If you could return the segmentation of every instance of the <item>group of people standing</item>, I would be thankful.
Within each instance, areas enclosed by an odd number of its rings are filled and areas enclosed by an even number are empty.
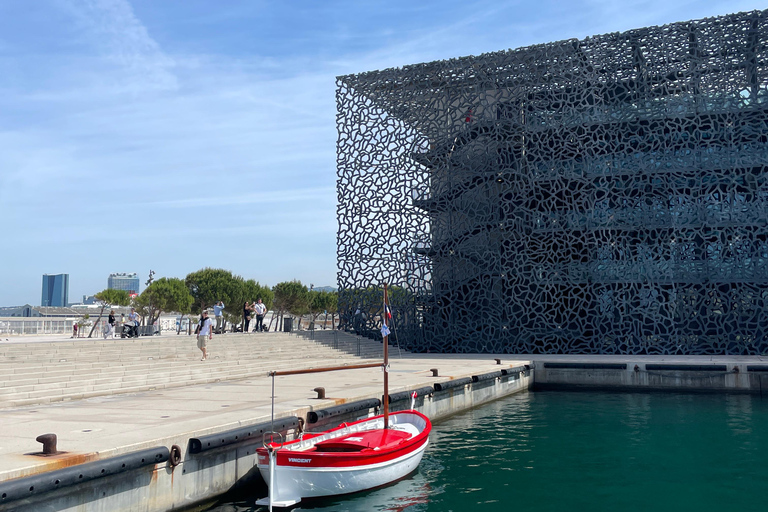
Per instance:
[[[202,353],[201,361],[206,360],[209,355],[207,349],[207,342],[212,339],[214,330],[219,334],[224,332],[225,322],[224,324],[223,312],[225,305],[222,301],[218,301],[214,306],[214,316],[216,320],[215,328],[212,320],[209,318],[207,308],[202,311],[200,320],[196,331],[197,335],[197,345]],[[256,302],[250,303],[246,301],[243,307],[243,332],[248,332],[251,318],[255,317],[256,323],[254,330],[259,331],[263,330],[263,320],[267,310],[260,297]]]
[[[260,298],[255,302],[251,303],[246,301],[243,307],[243,332],[249,332],[250,322],[255,318],[256,323],[254,329],[257,333],[265,329],[263,322],[267,309]],[[225,322],[224,323],[223,311],[225,308],[223,301],[218,301],[214,306],[214,316],[216,321],[215,326],[215,332],[220,333],[224,332]]]
[[[243,332],[249,332],[250,321],[255,317],[256,323],[254,329],[255,332],[260,332],[264,329],[263,320],[266,313],[266,306],[262,303],[262,299],[260,297],[257,301],[251,304],[247,300],[244,304],[243,309]]]
[[[131,308],[131,311],[128,316],[128,323],[126,323],[124,314],[121,314],[121,318],[120,325],[124,326],[127,325],[131,328],[128,333],[128,337],[139,337],[139,331],[140,315],[136,312],[135,308]],[[114,310],[111,310],[108,316],[107,324],[103,334],[105,340],[109,337],[113,339],[115,338],[115,331],[117,323]]]

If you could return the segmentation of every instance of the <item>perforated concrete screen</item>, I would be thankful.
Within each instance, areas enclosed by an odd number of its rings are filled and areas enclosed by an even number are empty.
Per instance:
[[[756,354],[768,352],[768,130],[767,11],[739,14],[347,76],[338,78],[338,258],[341,314],[347,328],[375,337],[380,327],[381,283],[393,285],[393,321],[399,344],[412,350],[437,352],[667,354]]]

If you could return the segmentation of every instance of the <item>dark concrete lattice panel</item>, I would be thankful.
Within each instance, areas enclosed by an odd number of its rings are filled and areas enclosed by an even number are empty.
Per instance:
[[[381,298],[378,285],[392,284],[396,333],[400,343],[416,351],[519,353],[617,353],[756,354],[768,350],[768,11],[745,13],[348,76],[338,78],[338,258],[341,311],[349,329],[375,335],[380,327]]]

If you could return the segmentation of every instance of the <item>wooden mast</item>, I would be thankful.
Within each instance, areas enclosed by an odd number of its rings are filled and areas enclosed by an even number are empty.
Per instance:
[[[389,370],[388,355],[388,334],[383,336],[383,350],[384,388],[383,402],[384,420],[384,429],[388,428],[389,405],[388,392],[388,374]],[[389,307],[387,289],[387,285],[385,282],[384,287],[384,310],[382,316],[383,325],[387,325],[387,320]]]

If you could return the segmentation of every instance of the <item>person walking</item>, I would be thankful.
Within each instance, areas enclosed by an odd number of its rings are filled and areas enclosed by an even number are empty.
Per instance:
[[[107,337],[111,337],[111,339],[114,339],[115,329],[115,314],[114,310],[111,310],[108,317],[107,328],[104,334],[104,339],[107,339]]]
[[[202,353],[201,361],[205,361],[208,357],[207,348],[207,341],[211,340],[213,331],[212,322],[210,318],[208,318],[208,311],[204,310],[201,315],[197,340],[197,345]]]
[[[224,326],[223,311],[225,308],[224,302],[220,300],[214,307],[214,314],[216,322],[216,333],[221,335],[224,331]]]
[[[260,297],[257,302],[254,306],[256,317],[256,322],[255,331],[260,333],[263,329],[263,322],[264,316],[266,312],[266,306],[262,303],[262,299]]]

